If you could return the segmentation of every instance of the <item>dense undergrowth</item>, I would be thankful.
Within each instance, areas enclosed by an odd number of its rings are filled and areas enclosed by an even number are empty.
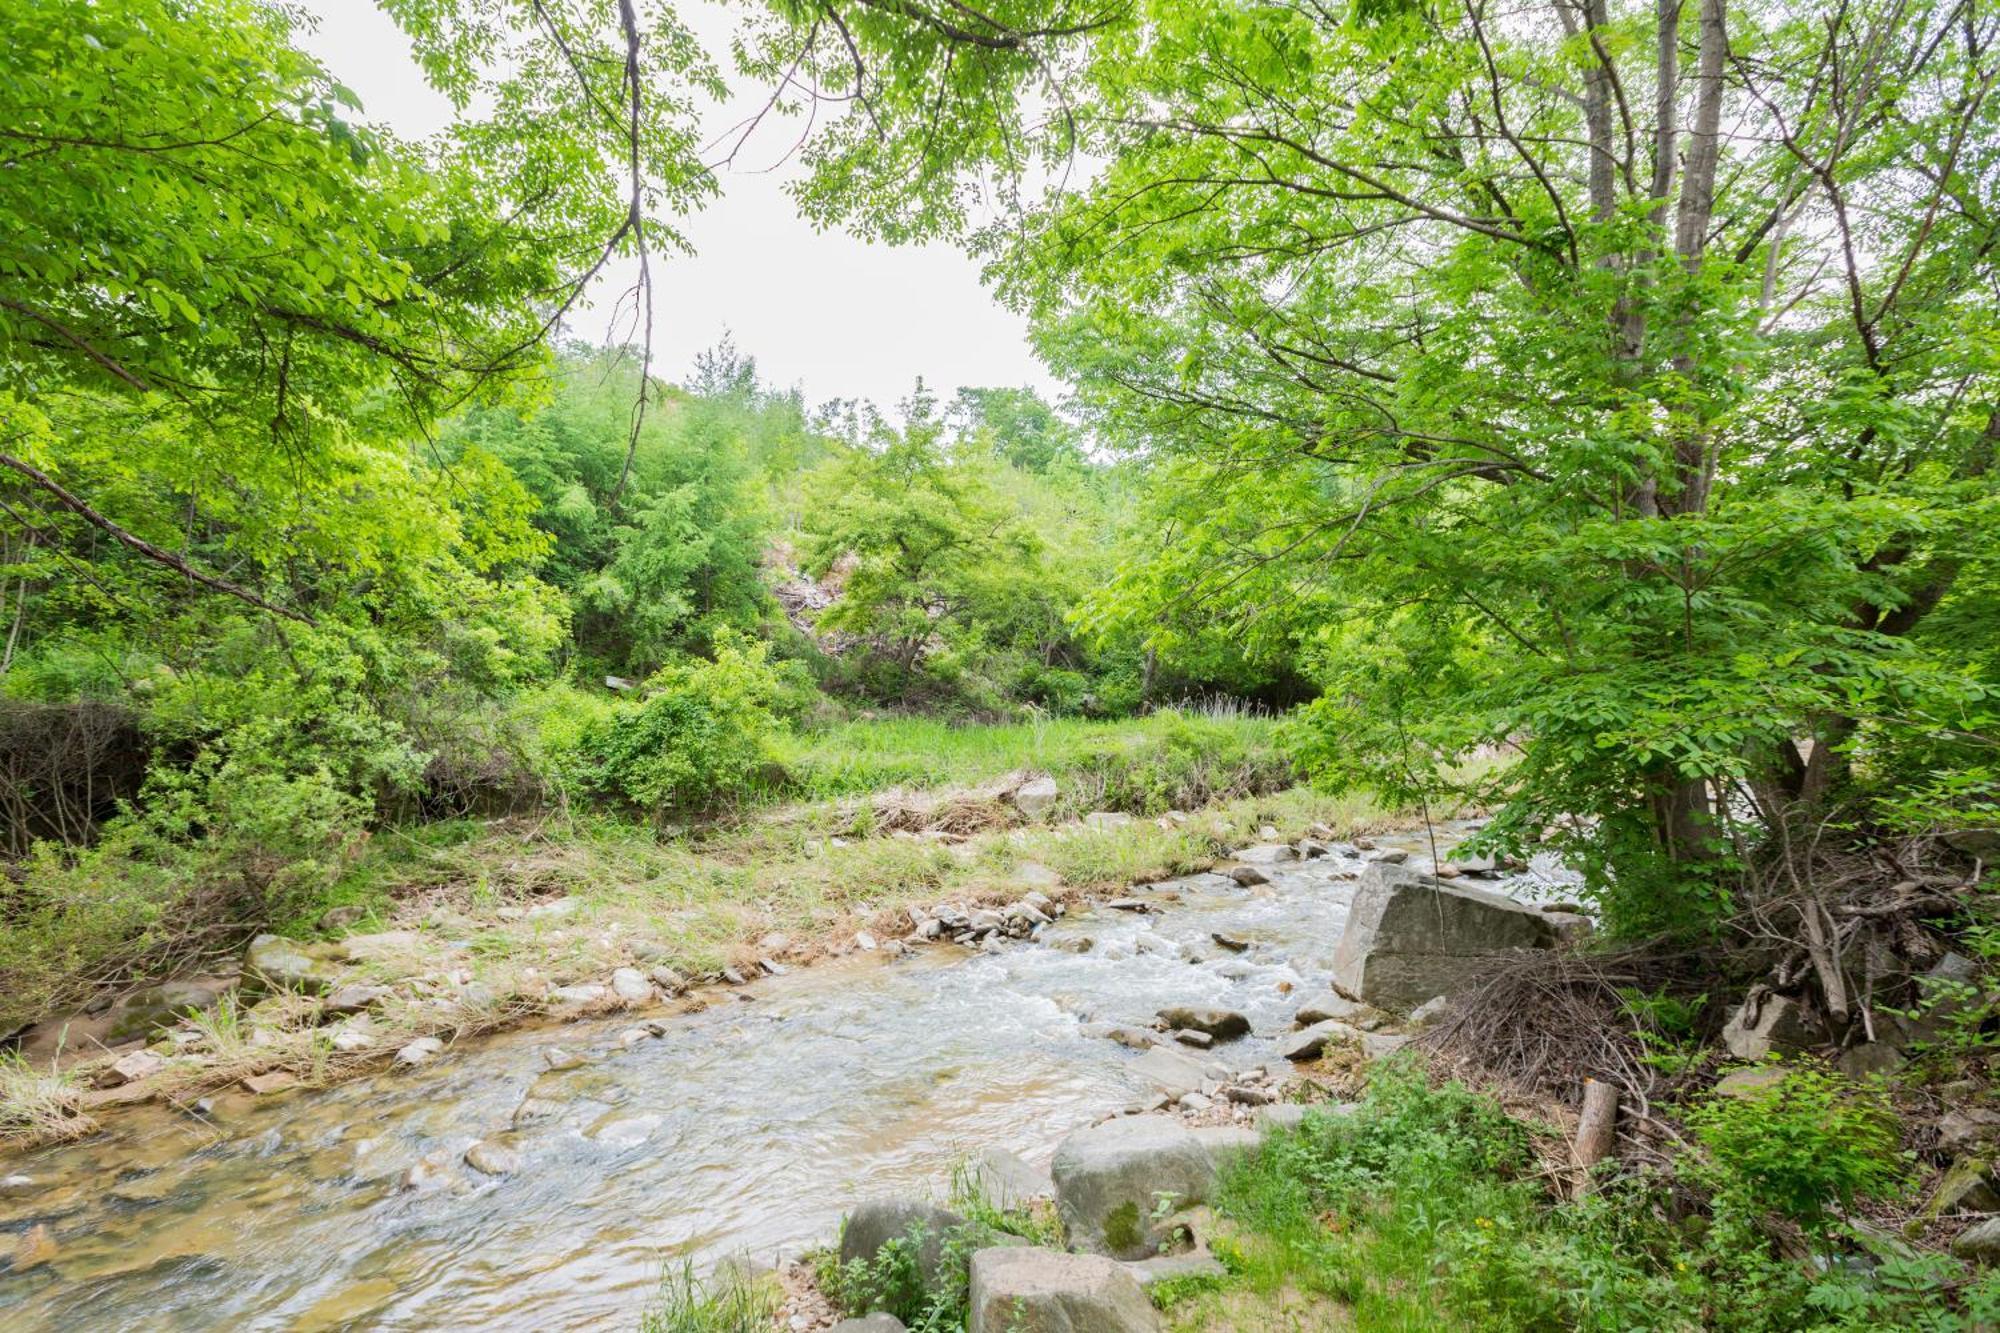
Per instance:
[[[1760,1333],[1848,1330],[1974,1331],[2000,1317],[2000,1282],[1941,1255],[1921,1253],[1868,1226],[1855,1206],[1868,1197],[1895,1197],[1911,1184],[1911,1162],[1899,1153],[1879,1091],[1808,1071],[1746,1098],[1707,1097],[1688,1109],[1693,1140],[1671,1169],[1600,1178],[1583,1198],[1557,1195],[1535,1142],[1561,1142],[1549,1130],[1514,1119],[1489,1097],[1455,1083],[1435,1085],[1415,1063],[1399,1060],[1374,1067],[1365,1094],[1350,1112],[1318,1111],[1225,1177],[1219,1210],[1238,1230],[1222,1252],[1234,1275],[1219,1287],[1168,1294],[1176,1329],[1251,1328],[1288,1304],[1298,1308],[1298,1326],[1406,1333],[1447,1327],[1527,1333],[1531,1330],[1678,1333],[1715,1329]]]

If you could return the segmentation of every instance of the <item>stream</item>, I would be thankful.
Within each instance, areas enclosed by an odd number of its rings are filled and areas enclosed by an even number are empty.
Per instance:
[[[1267,1061],[1301,1000],[1324,991],[1360,860],[1339,855],[1272,867],[1272,884],[1243,889],[1221,874],[1201,874],[1140,889],[1160,910],[1143,914],[1080,906],[1032,942],[989,953],[938,945],[901,960],[860,953],[753,984],[748,1003],[721,993],[706,1011],[670,1020],[665,1037],[619,1048],[632,1016],[520,1029],[462,1042],[432,1066],[261,1101],[240,1093],[218,1097],[212,1123],[156,1106],[118,1115],[98,1138],[0,1163],[45,1185],[30,1198],[0,1202],[0,1259],[31,1226],[46,1223],[59,1247],[54,1261],[0,1277],[0,1326],[10,1330],[633,1329],[667,1264],[707,1264],[737,1251],[768,1260],[831,1237],[843,1212],[867,1196],[942,1193],[956,1160],[993,1145],[1045,1163],[1062,1136],[1151,1091],[1128,1067],[1138,1053],[1082,1031],[1091,1020],[1145,1023],[1166,1003],[1218,1005],[1246,1013],[1255,1034],[1208,1054],[1235,1069]],[[497,1135],[526,1162],[518,1174],[491,1180],[457,1164],[470,1142]],[[1568,891],[1555,867],[1542,865],[1493,887],[1528,898]],[[427,1154],[454,1165],[443,1185],[402,1190],[404,1173]],[[510,1119],[529,1090],[554,1113],[510,1134]],[[555,1046],[592,1057],[576,1070],[547,1071],[544,1051]],[[1426,862],[1430,845],[1409,835],[1377,839]],[[1082,934],[1096,942],[1083,954],[1046,947],[1049,939]],[[1214,946],[1213,931],[1250,941],[1241,955]],[[1441,849],[1464,834],[1440,827]]]

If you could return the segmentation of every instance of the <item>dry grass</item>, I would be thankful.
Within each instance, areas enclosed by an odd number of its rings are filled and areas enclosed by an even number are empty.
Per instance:
[[[85,1090],[75,1073],[39,1070],[12,1053],[0,1053],[0,1146],[18,1150],[86,1137],[98,1128],[98,1121],[84,1109]]]

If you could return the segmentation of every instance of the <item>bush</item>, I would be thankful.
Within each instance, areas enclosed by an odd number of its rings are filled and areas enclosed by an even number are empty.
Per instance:
[[[610,721],[590,728],[583,747],[597,763],[597,784],[662,820],[671,815],[706,812],[751,792],[771,762],[771,740],[779,727],[772,707],[786,683],[767,661],[767,645],[726,637],[718,642],[714,661],[690,660],[665,667],[646,682],[644,702],[622,708]]]
[[[1897,1187],[1903,1172],[1877,1098],[1828,1075],[1808,1071],[1789,1092],[1756,1101],[1708,1104],[1690,1116],[1708,1159],[1692,1172],[1711,1194],[1707,1209],[1690,1209],[1689,1192],[1664,1174],[1645,1172],[1611,1181],[1576,1203],[1551,1197],[1530,1151],[1529,1131],[1487,1098],[1453,1083],[1433,1089],[1417,1067],[1394,1061],[1374,1068],[1365,1098],[1349,1115],[1316,1115],[1225,1176],[1220,1195],[1222,1213],[1247,1228],[1244,1283],[1319,1294],[1351,1306],[1356,1327],[1470,1329],[1770,1333],[1911,1329],[1958,1333],[1985,1326],[2000,1295],[2000,1277],[1965,1286],[1963,1267],[1943,1256],[1803,1264],[1779,1252],[1765,1224],[1773,1209],[1821,1222],[1828,1249],[1843,1238],[1822,1220],[1833,1203]]]
[[[1690,1109],[1687,1119],[1711,1158],[1703,1171],[1717,1192],[1759,1204],[1812,1228],[1823,1226],[1833,1208],[1849,1209],[1857,1197],[1900,1193],[1909,1171],[1909,1159],[1899,1152],[1895,1115],[1880,1092],[1825,1070],[1796,1066],[1771,1085],[1738,1097],[1712,1097]]]

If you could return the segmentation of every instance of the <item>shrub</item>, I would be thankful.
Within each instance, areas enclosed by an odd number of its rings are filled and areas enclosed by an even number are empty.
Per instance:
[[[1737,1097],[1712,1097],[1690,1109],[1687,1119],[1710,1158],[1703,1172],[1719,1194],[1756,1202],[1803,1224],[1818,1228],[1833,1208],[1847,1209],[1857,1196],[1897,1194],[1908,1176],[1909,1160],[1899,1152],[1895,1117],[1881,1092],[1820,1068],[1794,1067],[1773,1084]]]
[[[784,683],[768,662],[766,645],[727,638],[718,642],[714,661],[690,660],[665,667],[646,682],[644,701],[620,710],[610,722],[591,727],[584,747],[598,764],[597,783],[657,817],[711,810],[752,790],[770,761],[770,743],[778,724],[771,708]]]

